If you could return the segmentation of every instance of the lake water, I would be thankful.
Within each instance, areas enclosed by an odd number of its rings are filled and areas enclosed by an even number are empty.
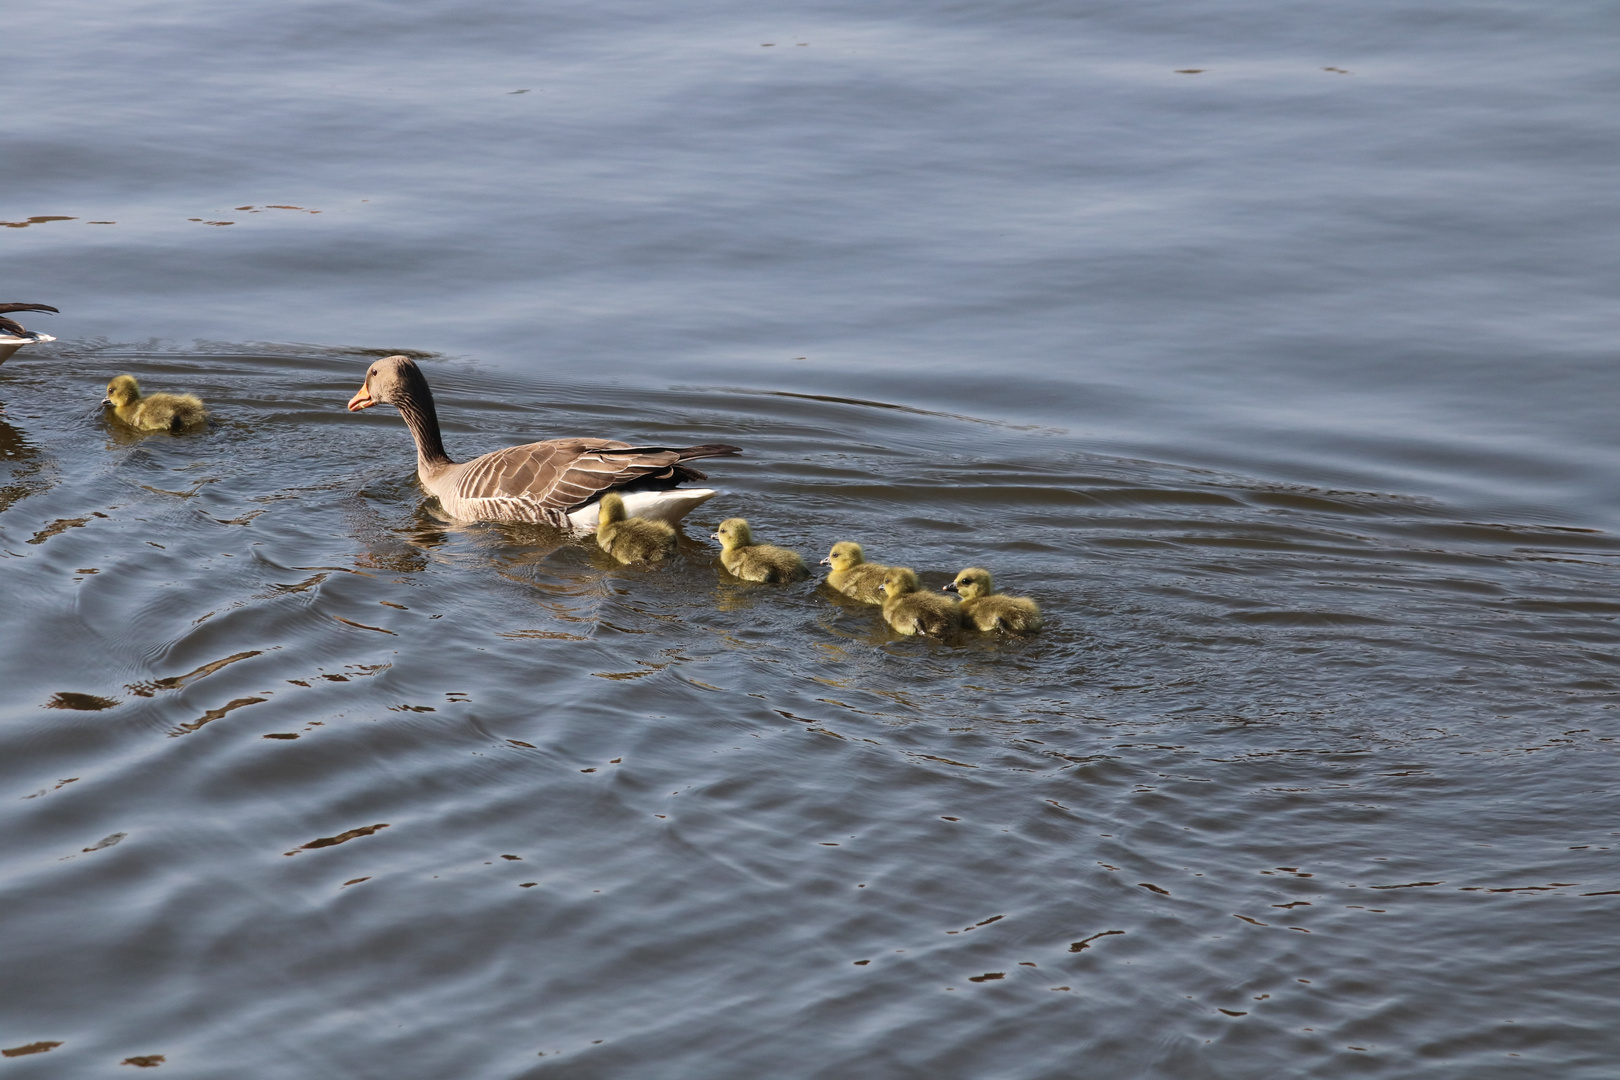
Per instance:
[[[639,1080],[1613,1077],[1620,975],[1606,948],[1620,904],[1620,566],[1620,244],[1620,9],[1501,2],[844,4],[292,4],[61,1],[7,13],[0,142],[1,298],[58,305],[21,321],[60,338],[0,365],[0,1073],[14,1077],[181,1076]],[[343,411],[372,358],[403,349],[421,358],[456,456],[561,434],[742,445],[745,456],[703,463],[722,495],[692,516],[675,566],[635,570],[542,528],[448,524],[418,487],[408,433],[393,410]],[[717,570],[711,528],[732,514],[816,559],[844,538],[939,585],[971,563],[1044,605],[1049,628],[1028,640],[909,641],[818,586],[742,586]],[[102,416],[101,388],[123,371],[210,402],[206,434],[140,437]]]

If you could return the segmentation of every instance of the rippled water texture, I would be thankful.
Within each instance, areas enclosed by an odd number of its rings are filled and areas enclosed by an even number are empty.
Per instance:
[[[1619,24],[1613,10],[1514,3],[841,5],[258,5],[161,0],[117,7],[63,1],[7,13],[0,142],[1,298],[59,305],[22,321],[60,337],[0,367],[0,1074],[74,1080],[154,1067],[179,1078],[1125,1079],[1612,1077],[1620,977],[1607,946],[1620,897],[1614,710],[1620,701],[1620,431],[1614,423]],[[630,569],[547,529],[446,523],[416,485],[408,433],[392,410],[343,411],[371,358],[404,348],[423,358],[454,455],[567,433],[746,448],[705,466],[723,495],[693,515],[674,566]],[[971,563],[1046,610],[1039,636],[906,640],[819,586],[743,586],[718,571],[709,531],[732,514],[816,559],[845,538],[940,585]],[[141,437],[108,421],[96,402],[119,371],[210,402],[206,433]]]

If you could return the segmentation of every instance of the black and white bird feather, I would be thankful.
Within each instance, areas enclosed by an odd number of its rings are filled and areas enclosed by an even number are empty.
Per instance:
[[[16,321],[5,316],[11,313],[24,311],[58,313],[58,309],[50,305],[16,302],[0,303],[0,332],[7,336],[25,339],[29,341],[54,340],[47,335],[29,331]]]

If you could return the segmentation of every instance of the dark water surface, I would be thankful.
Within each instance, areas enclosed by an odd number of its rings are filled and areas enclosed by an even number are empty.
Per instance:
[[[23,321],[61,337],[0,366],[0,1037],[5,1077],[98,1077],[161,1054],[161,1076],[284,1078],[890,1078],[1613,1077],[1620,816],[1613,775],[1620,686],[1620,430],[1615,426],[1620,13],[1524,3],[813,5],[155,3],[53,3],[8,13],[0,139],[1,297],[61,306]],[[547,529],[445,523],[415,484],[408,435],[392,411],[343,412],[371,357],[403,348],[423,355],[454,454],[560,434],[738,444],[670,569],[628,570]],[[733,513],[816,558],[846,537],[938,584],[974,562],[1044,604],[1050,626],[1031,640],[906,641],[816,586],[744,587],[715,570],[711,526]],[[209,400],[206,434],[140,438],[100,415],[100,389],[118,371]]]

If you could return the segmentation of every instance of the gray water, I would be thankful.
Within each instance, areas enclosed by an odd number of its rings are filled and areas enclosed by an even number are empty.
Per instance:
[[[288,1078],[1130,1078],[1614,1076],[1617,690],[1620,431],[1615,428],[1620,12],[1525,3],[821,5],[151,3],[55,3],[7,12],[0,123],[1,298],[60,306],[21,320],[56,337],[0,368],[0,1045],[4,1075]],[[417,485],[408,434],[392,410],[343,411],[372,358],[402,349],[422,358],[454,455],[564,434],[743,445],[745,456],[704,463],[721,495],[692,516],[675,566],[640,571],[542,528],[446,523]],[[744,586],[719,571],[708,533],[732,514],[814,558],[843,538],[938,585],[973,563],[1047,611],[1040,636],[916,642],[819,586]],[[101,414],[101,387],[122,371],[209,401],[205,434],[139,436]]]

